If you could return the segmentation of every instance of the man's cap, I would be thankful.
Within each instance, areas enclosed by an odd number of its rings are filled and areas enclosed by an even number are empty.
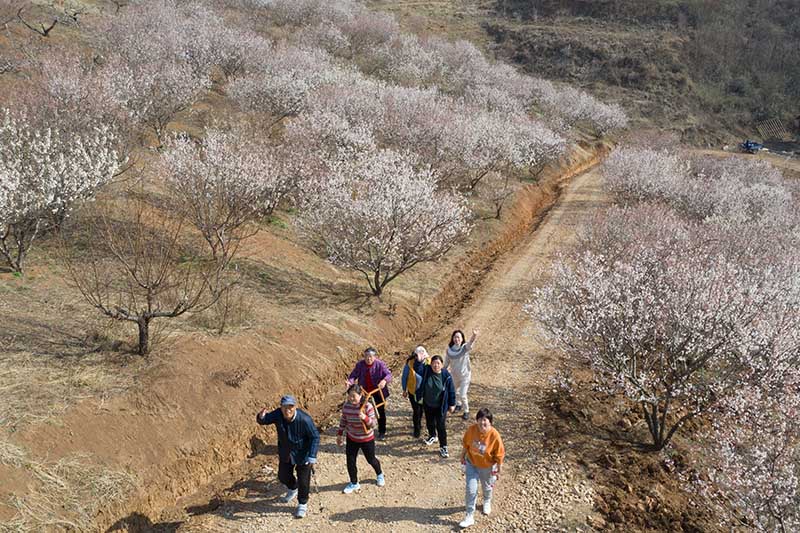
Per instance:
[[[280,407],[292,405],[290,406],[296,406],[297,402],[294,396],[290,395],[283,395],[280,401]]]

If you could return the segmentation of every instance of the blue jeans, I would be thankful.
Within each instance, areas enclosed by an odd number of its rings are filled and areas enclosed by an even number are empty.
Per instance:
[[[473,466],[467,457],[466,464],[466,513],[472,513],[475,511],[479,480],[481,484],[483,492],[483,502],[491,501],[493,488],[490,484],[490,479],[492,476],[492,467],[480,468]]]

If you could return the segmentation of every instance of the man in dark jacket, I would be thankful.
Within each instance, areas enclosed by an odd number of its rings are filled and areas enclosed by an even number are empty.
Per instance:
[[[281,500],[287,504],[297,497],[298,505],[295,514],[296,518],[303,518],[307,511],[312,467],[315,463],[320,440],[319,433],[310,415],[296,406],[296,399],[289,394],[281,398],[279,408],[269,412],[266,407],[257,414],[257,422],[262,425],[272,424],[276,426],[278,440],[279,460],[278,479],[289,489]]]

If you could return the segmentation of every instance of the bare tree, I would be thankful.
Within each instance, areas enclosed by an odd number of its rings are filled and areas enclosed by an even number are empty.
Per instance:
[[[112,319],[136,323],[138,330],[138,355],[147,355],[150,350],[150,325],[153,320],[179,317],[189,311],[200,311],[214,304],[222,292],[211,290],[221,273],[218,263],[197,256],[180,239],[184,226],[182,218],[168,218],[146,206],[142,201],[138,201],[119,212],[130,212],[127,218],[114,219],[107,213],[99,214],[88,226],[88,235],[91,253],[78,258],[78,250],[64,246],[64,258],[71,278],[87,302]]]

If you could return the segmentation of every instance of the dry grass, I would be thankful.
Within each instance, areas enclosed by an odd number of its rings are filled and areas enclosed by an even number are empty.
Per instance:
[[[93,398],[102,404],[108,397],[128,390],[133,384],[132,377],[118,365],[109,363],[107,354],[94,354],[75,360],[60,360],[45,359],[28,354],[10,355],[0,356],[0,427],[16,428],[25,424],[55,420],[71,405],[85,399]]]
[[[87,456],[71,456],[55,462],[33,460],[25,451],[7,441],[0,439],[0,463],[28,471],[36,481],[26,495],[12,495],[8,503],[17,513],[13,519],[0,525],[0,532],[20,532],[62,530],[87,531],[92,528],[92,520],[100,507],[120,500],[129,494],[136,485],[136,478],[127,472],[110,470],[90,462]]]

